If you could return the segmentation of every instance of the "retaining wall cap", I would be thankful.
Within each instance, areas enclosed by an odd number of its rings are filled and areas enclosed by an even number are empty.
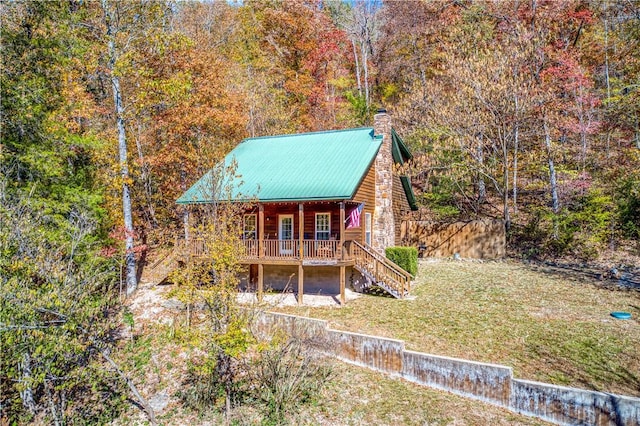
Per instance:
[[[337,330],[329,328],[329,332],[339,333],[357,336],[369,338],[370,339],[383,341],[396,343],[400,344],[404,346],[405,341],[396,339],[370,335],[359,333],[341,330]],[[403,349],[404,353],[405,352],[407,351]]]
[[[328,327],[328,321],[326,320],[318,319],[307,317],[299,316],[288,314],[266,311],[265,314],[267,314],[278,317],[277,316],[290,318],[298,320],[308,321],[321,323]]]
[[[305,321],[312,321],[322,323],[328,327],[327,331],[352,335],[378,340],[391,342],[398,343],[404,345],[405,342],[402,340],[370,335],[348,331],[342,330],[333,329],[327,326],[330,324],[327,320],[318,319],[281,313],[273,312],[268,311],[267,313],[274,316],[279,316],[302,320]]]
[[[576,392],[606,397],[612,397],[626,400],[640,404],[640,398],[635,397],[631,396],[611,393],[602,392],[591,390],[564,386],[522,379],[517,379],[515,378],[511,381],[516,382],[523,384],[529,384],[534,386],[541,387],[557,389],[562,391],[571,392],[578,393]]]
[[[444,356],[415,351],[405,350],[404,352],[408,354],[440,359],[449,361],[453,361],[480,366],[489,367],[497,369],[508,370],[511,375],[512,373],[512,368],[507,366],[497,364],[493,364],[475,361]]]

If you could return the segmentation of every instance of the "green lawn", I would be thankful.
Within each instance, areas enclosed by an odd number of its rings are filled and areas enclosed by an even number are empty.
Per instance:
[[[412,290],[413,300],[398,300],[391,298],[366,295],[342,308],[286,307],[279,311],[329,320],[333,328],[405,340],[407,349],[511,366],[516,377],[570,386],[636,396],[640,396],[640,291],[608,290],[592,279],[560,274],[514,262],[442,262],[421,262],[415,285]],[[632,312],[633,320],[617,320],[608,315],[616,309]]]

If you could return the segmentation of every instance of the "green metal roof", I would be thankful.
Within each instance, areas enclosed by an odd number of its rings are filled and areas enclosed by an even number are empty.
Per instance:
[[[337,200],[352,198],[374,159],[382,142],[382,135],[375,136],[372,128],[353,129],[253,138],[245,139],[224,158],[225,170],[236,161],[235,176],[231,178],[232,193],[231,197],[233,201],[251,200],[268,201]],[[206,203],[211,201],[212,176],[217,173],[209,171],[177,200],[178,204]]]

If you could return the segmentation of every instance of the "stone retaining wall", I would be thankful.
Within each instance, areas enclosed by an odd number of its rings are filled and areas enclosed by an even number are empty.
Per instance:
[[[346,362],[380,371],[413,382],[504,407],[515,412],[545,420],[560,425],[640,426],[640,399],[636,398],[515,379],[509,367],[440,356],[405,350],[403,341],[330,329],[327,321],[274,313],[264,313],[256,324],[262,332],[271,333],[277,328],[292,335],[314,340],[323,352]]]

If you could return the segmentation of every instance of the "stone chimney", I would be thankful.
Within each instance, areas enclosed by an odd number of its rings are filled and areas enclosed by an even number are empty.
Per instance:
[[[384,254],[386,247],[395,246],[395,227],[393,209],[393,169],[391,123],[391,118],[385,109],[379,109],[377,113],[374,117],[374,136],[382,135],[383,141],[375,160],[376,185],[375,186],[375,208],[373,217],[372,232],[372,244],[373,248]]]

